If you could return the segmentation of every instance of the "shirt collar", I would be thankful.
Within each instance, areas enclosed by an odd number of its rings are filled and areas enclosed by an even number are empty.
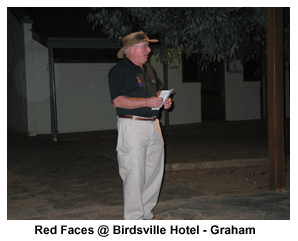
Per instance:
[[[130,59],[125,56],[124,57],[124,62],[125,60],[128,64],[140,69],[143,70],[140,66],[135,65]],[[147,62],[144,64],[143,65],[144,70],[148,69],[147,68]]]

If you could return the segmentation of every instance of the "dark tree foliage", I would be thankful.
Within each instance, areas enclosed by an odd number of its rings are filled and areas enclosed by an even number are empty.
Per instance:
[[[116,7],[114,8],[91,8],[88,17],[89,22],[94,22],[93,29],[99,29],[112,41],[117,41],[122,42],[122,38],[132,32],[142,30],[150,38],[155,38],[159,39],[159,44],[152,44],[152,48],[154,52],[159,52],[159,62],[170,62],[172,58],[182,53],[186,53],[188,57],[195,52],[201,54],[201,62],[205,68],[210,62],[223,60],[228,61],[239,59],[244,62],[252,59],[259,62],[259,66],[263,66],[263,72],[266,65],[266,8],[230,8],[220,7],[216,8],[212,7],[208,8],[178,7],[134,7],[120,8]],[[290,21],[289,8],[284,10],[285,35],[285,58],[289,61],[289,25]]]

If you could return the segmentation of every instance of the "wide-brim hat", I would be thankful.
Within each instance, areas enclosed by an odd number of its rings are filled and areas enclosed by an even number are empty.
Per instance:
[[[131,46],[139,43],[146,42],[158,42],[158,40],[156,39],[150,39],[145,35],[143,31],[138,31],[140,32],[135,32],[130,34],[123,38],[123,47],[118,51],[117,56],[117,57],[121,59],[124,58],[124,54],[126,49]]]

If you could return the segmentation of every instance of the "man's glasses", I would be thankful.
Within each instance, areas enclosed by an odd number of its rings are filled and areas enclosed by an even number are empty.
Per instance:
[[[148,45],[144,45],[146,46],[130,46],[133,47],[139,47],[145,49],[147,49],[151,47]]]

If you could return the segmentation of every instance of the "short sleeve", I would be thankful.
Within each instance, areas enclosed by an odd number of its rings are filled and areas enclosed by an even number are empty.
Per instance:
[[[127,95],[126,90],[122,76],[118,73],[121,72],[116,70],[118,69],[112,68],[109,73],[108,77],[109,81],[110,95],[112,103],[113,101],[113,100],[119,96],[123,95]]]

